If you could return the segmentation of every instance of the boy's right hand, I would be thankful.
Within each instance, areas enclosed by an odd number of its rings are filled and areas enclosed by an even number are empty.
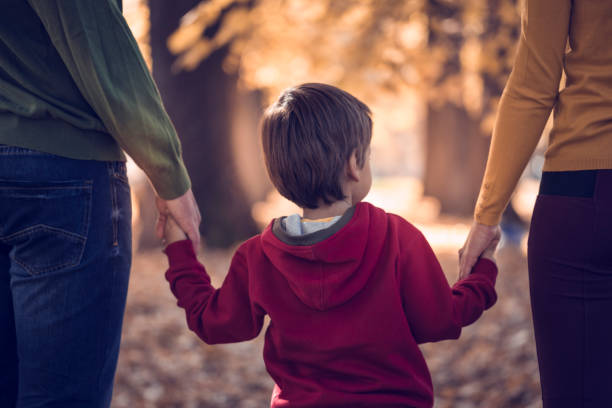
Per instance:
[[[163,235],[167,245],[171,244],[178,241],[184,240],[188,238],[184,231],[181,229],[172,216],[168,214],[167,217],[164,228]]]

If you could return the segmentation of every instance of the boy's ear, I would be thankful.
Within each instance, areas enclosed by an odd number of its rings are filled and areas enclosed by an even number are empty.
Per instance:
[[[361,169],[358,165],[357,160],[357,152],[358,151],[354,150],[351,155],[347,164],[346,169],[346,173],[348,180],[358,182],[361,177]]]

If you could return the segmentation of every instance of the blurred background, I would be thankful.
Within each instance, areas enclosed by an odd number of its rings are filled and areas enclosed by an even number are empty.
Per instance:
[[[518,0],[124,0],[124,13],[148,63],[182,143],[184,158],[203,217],[201,229],[206,245],[199,253],[217,285],[222,282],[234,249],[243,240],[259,232],[272,218],[297,212],[297,208],[274,191],[265,172],[257,128],[262,112],[284,88],[304,82],[325,82],[344,88],[371,107],[374,120],[372,147],[373,187],[366,200],[408,219],[423,231],[442,263],[451,284],[457,277],[457,251],[465,241],[485,165],[497,104],[511,67],[520,28]],[[154,194],[144,176],[133,163],[129,167],[134,209],[134,258],[113,407],[268,407],[272,386],[261,357],[263,338],[235,345],[206,346],[187,330],[182,310],[178,309],[162,275],[167,265],[153,232],[155,217]],[[422,348],[432,372],[437,407],[540,407],[540,392],[530,312],[525,254],[528,226],[543,160],[541,146],[526,170],[502,222],[504,236],[499,254],[499,301],[480,321],[465,329],[459,341],[426,344]]]

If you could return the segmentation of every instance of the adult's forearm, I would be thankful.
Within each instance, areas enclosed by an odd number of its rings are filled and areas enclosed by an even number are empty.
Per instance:
[[[503,212],[508,203],[522,173],[534,151],[538,143],[550,112],[551,107],[527,103],[520,96],[514,95],[512,90],[503,94],[500,104],[498,116],[492,138],[487,164],[475,210],[475,220],[479,223],[492,226],[499,224]]]
[[[501,99],[482,185],[475,212],[475,221],[487,225],[495,225],[500,222],[501,216],[522,173],[537,145],[548,118],[557,98],[568,34],[571,9],[571,0],[526,0],[523,4],[520,39],[513,69]]]

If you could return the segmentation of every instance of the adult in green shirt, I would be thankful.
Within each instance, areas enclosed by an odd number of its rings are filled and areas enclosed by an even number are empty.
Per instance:
[[[155,86],[122,14],[120,0],[4,0],[0,14],[0,354],[0,407],[109,407],[119,347],[131,258],[131,210],[123,150],[145,171],[158,195],[157,204],[161,214],[171,213],[197,246],[200,239],[198,229],[200,218],[181,156],[180,144]],[[157,230],[163,229],[163,216]]]

